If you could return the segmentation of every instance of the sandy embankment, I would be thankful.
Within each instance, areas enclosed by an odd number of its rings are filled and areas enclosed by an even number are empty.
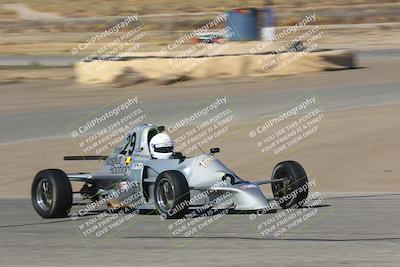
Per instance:
[[[174,59],[163,57],[150,57],[155,53],[149,53],[131,60],[113,61],[101,61],[81,62],[74,64],[77,81],[83,84],[106,83],[114,83],[119,82],[123,79],[131,79],[139,75],[145,79],[155,80],[169,78],[181,79],[183,77],[191,79],[220,78],[233,78],[249,76],[267,76],[286,75],[333,70],[347,69],[356,67],[355,65],[354,52],[343,50],[308,53],[307,52],[283,53],[275,55],[253,55],[249,54],[231,55],[221,55],[210,57],[188,58],[180,58]]]

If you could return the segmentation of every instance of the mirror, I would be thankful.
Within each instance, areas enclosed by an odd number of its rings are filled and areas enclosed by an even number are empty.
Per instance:
[[[220,152],[220,148],[211,148],[210,151],[211,154],[219,153]]]

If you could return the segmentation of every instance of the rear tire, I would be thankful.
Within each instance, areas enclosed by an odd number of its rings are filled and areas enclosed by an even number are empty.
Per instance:
[[[293,207],[297,208],[301,207],[304,203],[308,195],[308,179],[305,171],[303,167],[298,162],[294,161],[285,161],[277,164],[274,169],[272,173],[272,180],[281,179],[279,178],[289,177],[289,179],[285,181],[279,182],[275,182],[271,184],[274,197],[282,208],[288,208]]]
[[[188,211],[189,206],[190,194],[189,187],[187,181],[185,177],[181,172],[172,170],[163,172],[157,177],[154,188],[154,196],[156,208],[158,213],[162,216],[167,219],[178,219],[183,218]]]
[[[62,218],[67,217],[72,205],[72,189],[71,184],[66,174],[62,170],[54,169],[46,169],[38,172],[33,181],[31,189],[31,198],[33,206],[37,213],[44,218]]]

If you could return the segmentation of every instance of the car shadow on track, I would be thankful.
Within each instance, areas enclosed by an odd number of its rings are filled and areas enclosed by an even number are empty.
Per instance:
[[[43,219],[43,222],[31,223],[16,224],[4,225],[0,225],[0,229],[3,228],[8,228],[19,227],[39,225],[54,224],[68,222],[81,221],[86,220],[90,218],[105,212],[110,213],[108,214],[118,213],[118,209],[112,211],[105,209],[98,210],[92,211],[82,215],[79,215],[75,218],[70,217],[59,219]],[[230,210],[228,215],[243,215],[245,216],[251,214],[257,214],[258,210],[250,211],[240,211]],[[150,210],[141,210],[137,213],[140,215],[154,215],[154,216],[158,215],[156,211]],[[305,205],[301,208],[321,208],[328,207],[331,205],[323,204],[325,205],[307,206]],[[274,209],[264,213],[262,213],[266,215],[272,213],[276,213],[282,209]],[[212,215],[217,215],[225,210],[215,210],[215,213]],[[201,213],[194,216],[190,218],[195,218],[200,216],[204,213]],[[124,212],[130,213],[128,212],[136,212],[132,209]]]
[[[183,236],[161,236],[157,237],[151,236],[132,236],[130,237],[122,237],[125,239],[199,239],[197,240],[203,239],[207,240],[212,239],[226,239],[239,240],[262,241],[289,241],[312,242],[375,242],[380,241],[384,242],[391,241],[400,241],[400,237],[387,237],[365,238],[277,238],[255,237],[251,237],[229,236],[191,236],[187,237]]]

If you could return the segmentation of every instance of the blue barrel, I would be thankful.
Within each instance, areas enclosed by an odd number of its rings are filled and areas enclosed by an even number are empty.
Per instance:
[[[247,8],[245,9],[241,9],[233,10],[228,12],[228,17],[226,23],[226,27],[229,26],[230,32],[230,41],[237,41],[254,40],[258,38],[259,32],[258,27],[257,10],[253,8]]]

